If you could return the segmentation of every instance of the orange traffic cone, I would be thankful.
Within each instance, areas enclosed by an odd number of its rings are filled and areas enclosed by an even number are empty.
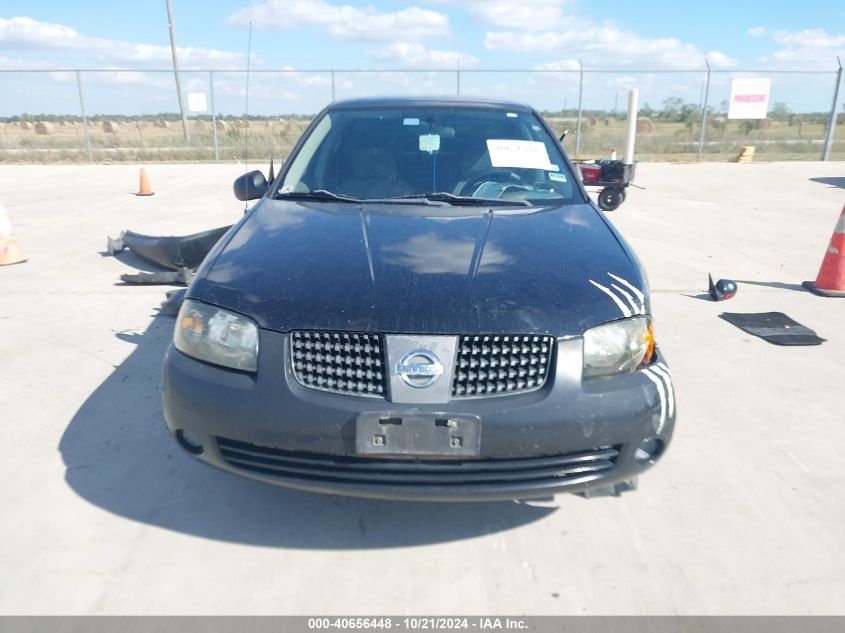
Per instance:
[[[145,169],[141,167],[140,172],[140,180],[139,191],[134,195],[139,196],[150,196],[155,194],[151,189],[147,175]]]
[[[27,259],[23,254],[19,247],[11,226],[5,207],[0,203],[0,266],[25,262]]]
[[[804,282],[804,286],[817,294],[834,297],[845,297],[845,206],[835,228],[815,282]]]

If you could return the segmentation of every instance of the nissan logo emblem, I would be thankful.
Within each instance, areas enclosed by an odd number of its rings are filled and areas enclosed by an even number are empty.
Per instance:
[[[433,352],[423,349],[416,349],[404,355],[395,366],[396,373],[409,386],[415,388],[425,388],[437,381],[444,372],[444,366]]]

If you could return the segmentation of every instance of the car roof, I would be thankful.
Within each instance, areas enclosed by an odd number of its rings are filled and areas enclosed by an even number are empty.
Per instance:
[[[329,110],[347,108],[390,107],[455,107],[504,109],[508,110],[531,111],[531,107],[525,104],[506,100],[475,97],[453,96],[382,96],[378,97],[365,97],[335,101],[329,106]]]

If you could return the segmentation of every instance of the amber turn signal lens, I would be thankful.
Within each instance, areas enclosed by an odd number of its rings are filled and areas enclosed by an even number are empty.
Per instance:
[[[196,318],[193,316],[188,315],[181,318],[181,327],[192,332],[196,334],[201,334],[203,325],[201,320]]]
[[[654,352],[655,344],[655,340],[652,323],[647,324],[647,330],[644,336],[644,340],[647,346],[645,354],[643,358],[643,365],[649,364],[651,362]]]

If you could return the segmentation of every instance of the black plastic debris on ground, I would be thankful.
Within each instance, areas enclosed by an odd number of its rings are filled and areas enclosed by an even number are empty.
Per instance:
[[[773,344],[787,346],[795,346],[818,345],[825,341],[809,328],[797,322],[780,312],[768,312],[764,313],[723,313],[718,316],[748,333],[761,338]]]
[[[151,263],[170,270],[160,272],[141,272],[133,274],[124,274],[119,277],[124,284],[141,285],[156,285],[160,284],[189,286],[195,275],[198,267],[209,252],[232,226],[228,226],[185,236],[151,236],[123,230],[118,238],[107,237],[107,253],[114,256],[128,248],[134,254]],[[185,298],[187,288],[167,292],[166,298],[161,305],[161,314],[176,316]]]
[[[197,271],[187,268],[181,268],[176,271],[169,271],[150,273],[123,274],[119,277],[124,283],[132,285],[182,285],[189,286]]]
[[[231,227],[231,225],[186,236],[151,236],[128,231],[122,232],[118,238],[107,238],[107,251],[112,255],[127,248],[144,259],[173,270],[178,270],[182,268],[196,269],[208,253],[219,240]]]
[[[177,316],[187,292],[187,287],[169,291],[166,294],[166,299],[161,304],[161,314],[169,316]]]

